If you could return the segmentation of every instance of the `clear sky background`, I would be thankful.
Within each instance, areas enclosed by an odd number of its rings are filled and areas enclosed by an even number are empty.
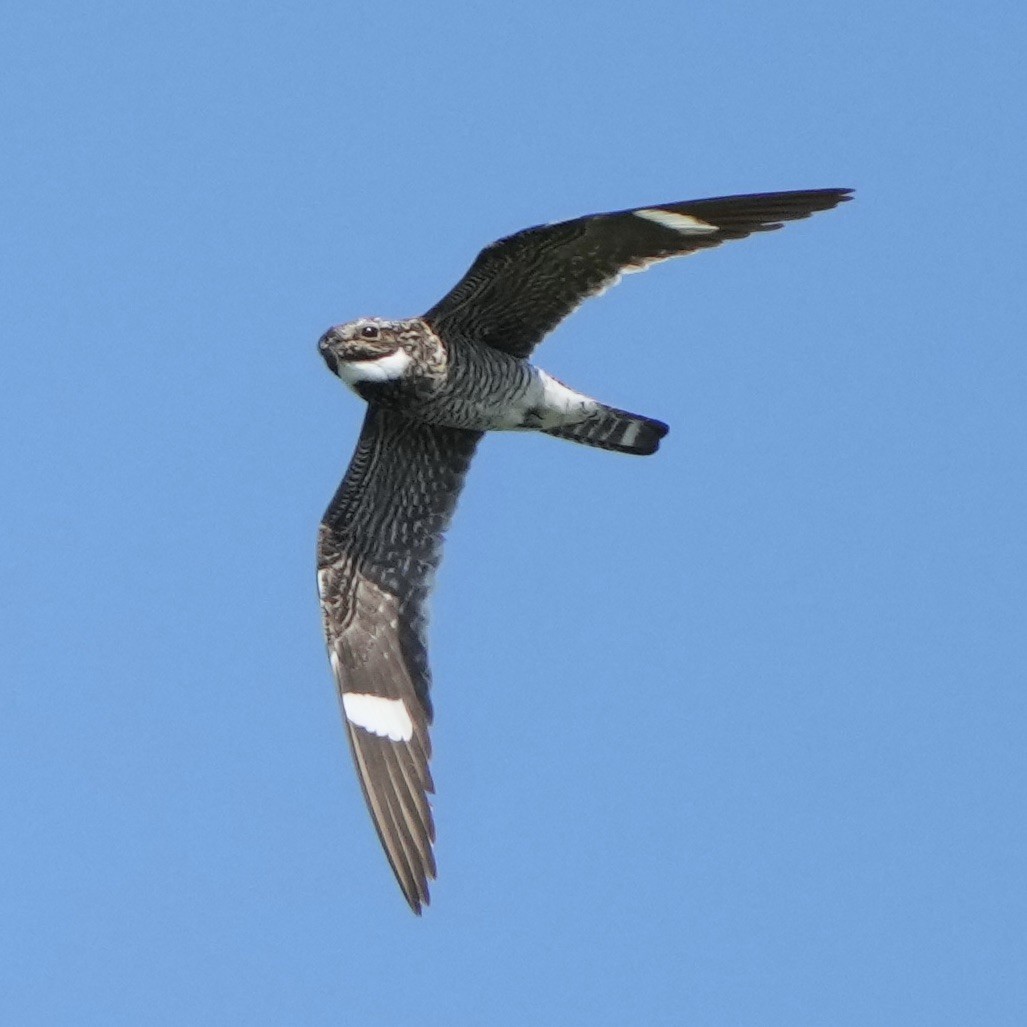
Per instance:
[[[1025,686],[1027,682],[1025,124],[1027,22],[1022,3],[433,3],[372,3],[11,3],[0,17],[0,329],[3,337],[0,572],[0,1019],[9,1024],[1025,1024]],[[454,523],[433,606],[439,882],[422,920],[409,914],[382,856],[353,776],[322,639],[312,569],[315,527],[350,458],[363,408],[326,370],[314,346],[327,325],[361,315],[421,313],[455,282],[484,243],[532,224],[627,206],[736,192],[855,186],[858,199],[837,211],[636,276],[573,316],[538,353],[539,363],[578,388],[673,426],[657,457],[633,460],[540,437],[493,437],[482,446]]]

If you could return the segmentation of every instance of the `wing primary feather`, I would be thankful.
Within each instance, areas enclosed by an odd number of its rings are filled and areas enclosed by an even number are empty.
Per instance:
[[[431,684],[424,633],[425,605],[433,574],[441,558],[442,535],[447,527],[481,433],[424,424],[370,404],[351,464],[323,519],[318,544],[318,576],[325,632],[341,701],[348,693],[366,697],[349,707],[359,724],[346,719],[347,732],[362,791],[377,834],[404,896],[415,914],[429,901],[428,881],[436,875],[434,852],[435,827],[428,795],[435,790],[430,769]]]
[[[428,902],[427,887],[420,884],[393,806],[391,787],[383,787],[390,777],[380,750],[375,744],[376,736],[357,734],[362,730],[347,725],[353,753],[362,789],[378,836],[401,890],[414,913],[420,916],[423,904]]]
[[[485,344],[522,358],[528,357],[540,341],[587,298],[602,293],[626,271],[641,270],[659,262],[781,227],[784,222],[804,218],[850,200],[853,190],[834,188],[763,194],[749,194],[652,205],[592,215],[523,230],[485,247],[459,282],[423,318],[440,334]]]
[[[433,829],[430,810],[423,799],[423,817],[421,806],[409,779],[403,770],[400,750],[395,746],[383,747],[382,753],[385,765],[390,778],[394,812],[402,816],[403,839],[407,852],[412,855],[412,868],[422,884],[427,878],[435,876],[436,868],[431,848]]]

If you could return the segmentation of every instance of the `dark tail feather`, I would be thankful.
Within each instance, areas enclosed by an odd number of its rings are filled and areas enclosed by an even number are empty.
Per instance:
[[[660,421],[610,407],[604,407],[584,421],[558,428],[544,429],[545,434],[594,447],[635,455],[649,455],[657,451],[660,441],[668,432],[668,425]]]

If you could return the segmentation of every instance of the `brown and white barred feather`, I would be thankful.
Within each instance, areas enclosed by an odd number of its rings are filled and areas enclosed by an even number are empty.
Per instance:
[[[322,521],[318,543],[318,581],[328,651],[364,796],[380,839],[406,899],[417,914],[429,900],[427,881],[436,875],[432,848],[435,832],[428,796],[434,789],[430,771],[431,680],[425,639],[426,601],[441,554],[442,536],[449,522],[481,433],[424,424],[370,405],[351,465]]]

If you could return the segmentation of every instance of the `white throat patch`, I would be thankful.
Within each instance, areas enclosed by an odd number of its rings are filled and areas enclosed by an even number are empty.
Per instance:
[[[338,367],[339,377],[350,386],[362,383],[381,383],[396,380],[402,377],[412,360],[412,356],[401,347],[391,354],[371,360],[347,362],[339,360]]]
[[[386,737],[393,741],[409,741],[413,734],[413,723],[403,700],[399,699],[389,699],[365,693],[342,693],[342,703],[346,718],[353,724],[381,737]]]

